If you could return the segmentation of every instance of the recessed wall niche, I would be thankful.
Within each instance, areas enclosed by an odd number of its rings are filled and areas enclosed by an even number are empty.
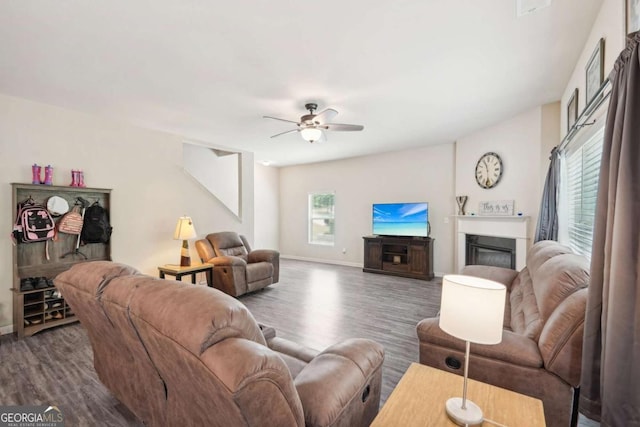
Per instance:
[[[183,160],[184,170],[203,186],[229,210],[238,217],[242,218],[241,199],[241,153],[228,151],[191,143],[183,143]]]

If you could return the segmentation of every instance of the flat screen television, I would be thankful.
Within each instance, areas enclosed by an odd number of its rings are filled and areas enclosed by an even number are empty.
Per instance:
[[[428,203],[424,202],[418,203],[379,203],[373,204],[372,210],[373,226],[373,235],[399,236],[428,237],[430,232],[428,218]]]

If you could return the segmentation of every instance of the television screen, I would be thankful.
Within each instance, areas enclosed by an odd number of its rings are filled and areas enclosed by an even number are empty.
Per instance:
[[[373,204],[373,234],[378,235],[428,237],[428,203],[423,202],[421,203],[395,203]]]

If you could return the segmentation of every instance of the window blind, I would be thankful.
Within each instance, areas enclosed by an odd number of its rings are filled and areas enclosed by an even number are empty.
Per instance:
[[[566,191],[567,221],[566,221],[568,244],[574,252],[590,257],[592,245],[592,240],[601,158],[604,134],[604,127],[582,144],[568,151],[565,156],[566,178]]]

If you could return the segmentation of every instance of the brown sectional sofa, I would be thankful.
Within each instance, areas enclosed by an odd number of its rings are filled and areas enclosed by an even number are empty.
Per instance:
[[[56,278],[55,282],[87,331],[94,353],[94,365],[100,381],[144,423],[153,426],[201,425],[218,426],[367,426],[378,412],[384,351],[380,345],[370,340],[353,339],[334,345],[319,353],[278,337],[272,329],[260,327],[245,306],[235,299],[215,289],[145,276],[125,265],[104,261],[77,264]]]
[[[573,254],[569,248],[552,241],[544,241],[534,244],[528,253],[526,267],[520,272],[504,268],[481,266],[468,266],[463,269],[462,274],[490,279],[505,284],[507,288],[503,335],[502,342],[496,345],[472,345],[468,377],[541,399],[544,406],[546,422],[549,427],[568,426],[574,420],[576,413],[572,405],[575,390],[580,384],[583,332],[589,274],[589,263],[584,257]],[[417,326],[419,342],[420,363],[448,371],[462,374],[459,363],[464,361],[464,342],[445,333],[438,327],[439,317],[422,320]]]

